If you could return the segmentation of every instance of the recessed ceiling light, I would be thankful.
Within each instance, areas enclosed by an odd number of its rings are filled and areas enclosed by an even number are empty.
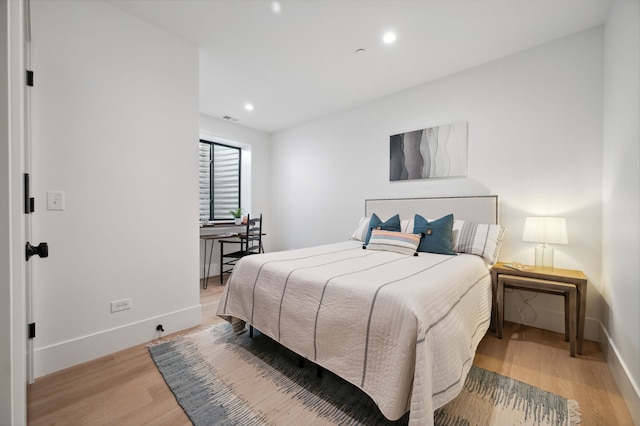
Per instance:
[[[282,7],[280,2],[278,1],[273,1],[271,4],[271,8],[273,13],[276,14],[280,14],[282,11]]]
[[[396,39],[396,37],[395,33],[391,32],[388,32],[384,34],[383,39],[384,43],[389,44],[393,43]]]
[[[255,108],[254,107],[252,104],[248,103],[247,104],[246,103],[244,107],[246,111],[251,111]]]

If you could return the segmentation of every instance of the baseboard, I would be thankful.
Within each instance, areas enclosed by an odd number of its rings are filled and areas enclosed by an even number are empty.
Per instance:
[[[622,395],[635,425],[640,425],[640,388],[639,384],[634,382],[624,361],[620,356],[616,347],[606,329],[602,323],[600,323],[601,338],[600,342],[603,353],[613,377]]]
[[[548,330],[564,334],[564,306],[559,310],[555,310],[547,309],[541,306],[531,306],[535,311],[535,321],[527,322],[526,320],[534,315],[528,311],[524,311],[525,321],[521,320],[518,310],[522,305],[522,299],[518,295],[511,292],[505,292],[505,320],[511,322],[524,324],[541,329]],[[600,322],[596,319],[586,316],[585,321],[584,338],[596,342],[600,341]],[[560,305],[562,303],[562,298],[558,297]]]
[[[158,324],[162,324],[166,333],[172,333],[200,325],[202,320],[201,304],[192,307],[150,318],[115,328],[99,332],[36,349],[34,353],[34,369],[36,378],[128,348],[140,344],[144,343],[159,337],[159,333],[154,330]]]

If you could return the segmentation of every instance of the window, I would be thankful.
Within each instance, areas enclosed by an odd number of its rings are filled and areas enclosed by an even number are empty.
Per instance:
[[[241,159],[241,149],[239,148],[200,139],[199,148],[199,181],[200,219],[216,220],[223,219],[228,219],[232,217],[229,211],[240,207]]]

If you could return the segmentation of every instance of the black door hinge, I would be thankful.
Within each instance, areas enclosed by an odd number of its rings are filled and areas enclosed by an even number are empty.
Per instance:
[[[26,70],[26,84],[31,87],[35,86],[34,85],[34,72],[30,70]]]
[[[35,321],[34,323],[30,323],[28,326],[28,338],[31,339],[35,338],[36,336],[36,326]]]
[[[29,214],[35,212],[35,199],[32,197],[30,197],[30,177],[28,173],[24,173],[24,210],[25,214]]]

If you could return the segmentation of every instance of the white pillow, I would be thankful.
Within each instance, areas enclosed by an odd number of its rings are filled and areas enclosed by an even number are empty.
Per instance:
[[[459,253],[465,253],[477,255],[482,257],[491,265],[496,264],[504,236],[505,229],[502,225],[492,224],[478,224],[461,220],[455,220],[453,226],[453,251]]]
[[[421,235],[374,229],[371,234],[369,242],[366,246],[367,249],[393,252],[408,255],[412,255],[416,253],[420,241]]]
[[[414,227],[414,220],[412,219],[405,219],[401,221],[401,225],[400,232],[407,233],[413,233]]]
[[[370,221],[370,217],[362,217],[360,220],[358,225],[355,230],[350,239],[364,242],[366,238]]]

